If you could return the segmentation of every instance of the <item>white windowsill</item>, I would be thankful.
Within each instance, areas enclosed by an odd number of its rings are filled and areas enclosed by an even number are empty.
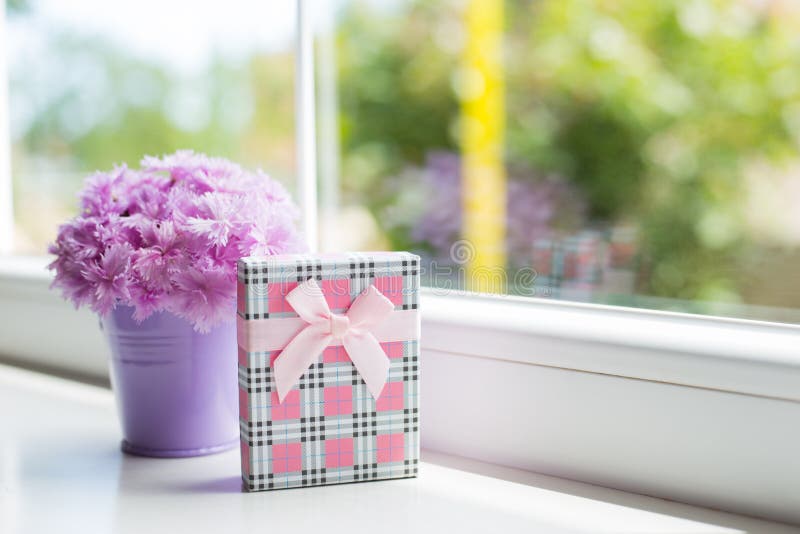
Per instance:
[[[427,328],[422,342],[425,348],[473,357],[492,357],[509,361],[719,390],[796,401],[800,401],[800,326],[578,303],[529,298],[477,296],[455,292],[443,298],[438,290],[424,289],[423,317]]]
[[[422,443],[424,448],[512,467],[735,512],[800,523],[800,462],[795,461],[800,439],[800,372],[799,327],[793,326],[550,301],[459,295],[440,296],[436,290],[424,290],[422,302]],[[0,261],[0,358],[106,382],[106,348],[95,317],[86,310],[76,312],[48,287],[50,280],[42,259]]]
[[[579,533],[583,532],[644,533],[651,532],[729,534],[748,532],[779,534],[797,531],[784,525],[646,497],[425,451],[419,478],[245,494],[241,489],[238,450],[206,457],[165,460],[125,456],[119,450],[119,432],[111,393],[104,389],[0,366],[0,418],[8,428],[0,443],[0,531],[8,534],[58,532],[137,532],[157,530],[167,532],[239,532],[264,530],[295,532],[350,532],[369,529],[387,534],[398,532],[528,532]],[[51,416],[42,421],[38,415],[45,408]]]

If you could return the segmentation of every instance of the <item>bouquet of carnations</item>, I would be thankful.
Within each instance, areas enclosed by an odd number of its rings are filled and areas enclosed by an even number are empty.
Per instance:
[[[249,172],[232,162],[187,151],[180,151],[162,158],[144,157],[138,170],[121,165],[108,172],[98,172],[90,176],[80,194],[80,214],[59,228],[57,239],[48,250],[57,257],[49,266],[55,273],[54,286],[78,307],[85,305],[104,317],[116,306],[131,306],[135,320],[142,321],[155,312],[167,311],[190,321],[198,332],[206,332],[219,323],[235,319],[236,283],[236,263],[239,257],[304,251],[305,246],[296,227],[298,211],[284,187],[261,171]]]

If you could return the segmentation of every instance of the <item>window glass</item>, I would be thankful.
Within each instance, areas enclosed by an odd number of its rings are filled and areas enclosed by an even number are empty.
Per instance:
[[[338,1],[327,20],[318,21],[317,72],[324,243],[330,249],[392,248],[413,250],[425,257],[427,283],[435,286],[792,322],[800,321],[800,155],[800,2],[773,0],[549,0],[527,1],[469,0]]]
[[[96,0],[6,0],[6,46],[0,47],[8,60],[12,169],[16,226],[15,247],[19,253],[43,254],[59,223],[75,210],[75,195],[86,173],[111,168],[116,162],[136,166],[143,155],[160,155],[184,148],[228,158],[249,167],[260,167],[289,186],[294,172],[294,124],[293,91],[294,1],[251,2],[244,0],[212,2],[138,0],[123,2]]]

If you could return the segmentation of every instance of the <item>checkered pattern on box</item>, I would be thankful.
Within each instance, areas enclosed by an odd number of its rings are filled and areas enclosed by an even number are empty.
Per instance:
[[[419,340],[380,343],[391,362],[386,386],[376,402],[342,347],[328,347],[280,404],[275,390],[271,364],[281,351],[240,352],[239,377],[243,480],[250,491],[416,476],[419,457],[419,417],[418,408]],[[247,320],[268,320],[275,317],[297,316],[285,302],[285,295],[301,281],[313,276],[318,280],[332,310],[342,312],[368,285],[373,284],[394,302],[397,310],[418,308],[419,258],[408,253],[381,253],[327,257],[291,256],[242,259],[239,264],[239,314]]]
[[[408,253],[391,253],[323,255],[314,256],[294,255],[242,258],[238,263],[238,314],[245,319],[266,319],[270,317],[296,317],[297,315],[285,301],[285,297],[297,284],[313,277],[319,282],[333,312],[343,312],[357,296],[370,285],[374,285],[395,303],[397,309],[416,309],[418,305],[419,271],[419,257]]]

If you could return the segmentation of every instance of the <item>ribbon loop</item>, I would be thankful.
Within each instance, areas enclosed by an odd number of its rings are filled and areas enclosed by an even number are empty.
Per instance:
[[[293,290],[286,295],[286,300],[298,315],[307,323],[313,323],[327,321],[331,313],[329,307],[321,289],[313,279],[310,279],[305,282],[300,284]]]
[[[340,340],[354,365],[364,380],[370,393],[377,399],[386,383],[390,362],[371,330],[382,323],[394,311],[394,305],[375,286],[370,286],[354,300],[347,313],[342,315],[332,313],[317,282],[312,278],[300,284],[286,296],[286,300],[307,324],[284,348],[274,362],[273,367],[277,392],[280,403],[299,379],[333,340]]]

